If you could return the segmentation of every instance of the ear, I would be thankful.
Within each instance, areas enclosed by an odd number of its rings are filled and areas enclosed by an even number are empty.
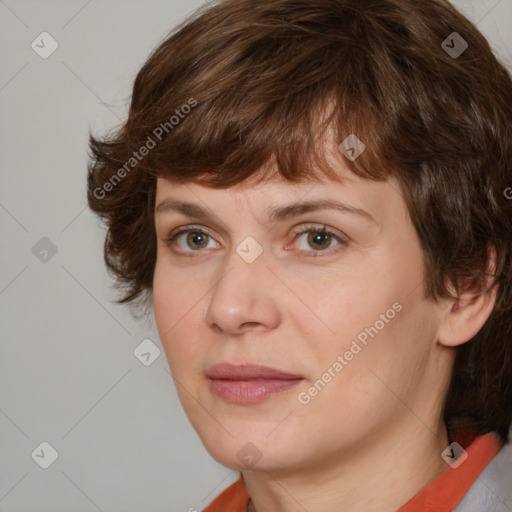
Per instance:
[[[442,345],[449,347],[453,347],[461,345],[474,337],[481,329],[491,314],[496,301],[497,291],[497,285],[490,290],[489,287],[492,282],[496,267],[496,252],[493,246],[488,252],[486,271],[483,288],[473,286],[464,290],[458,298],[448,301],[438,332],[438,342]]]

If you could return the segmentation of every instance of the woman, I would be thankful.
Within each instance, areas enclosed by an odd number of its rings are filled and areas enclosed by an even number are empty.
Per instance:
[[[183,408],[207,450],[221,464],[240,471],[240,479],[214,500],[205,511],[398,511],[453,510],[474,492],[478,477],[506,446],[512,419],[512,238],[512,203],[506,193],[512,183],[512,80],[476,27],[444,0],[226,0],[200,9],[155,50],[136,77],[128,120],[115,136],[101,140],[92,136],[88,191],[89,205],[108,225],[104,259],[126,292],[119,302],[152,310]],[[495,503],[502,507],[511,475],[502,473]]]

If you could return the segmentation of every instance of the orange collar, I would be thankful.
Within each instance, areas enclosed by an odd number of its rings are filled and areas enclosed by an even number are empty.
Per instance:
[[[455,469],[447,464],[447,470],[400,508],[397,512],[451,512],[456,507],[485,468],[497,454],[502,447],[500,440],[495,434],[491,433],[480,435],[474,431],[460,430],[450,431],[450,442],[458,442],[467,453],[467,458],[460,466]]]

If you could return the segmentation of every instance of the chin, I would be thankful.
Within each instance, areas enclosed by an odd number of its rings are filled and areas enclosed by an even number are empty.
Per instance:
[[[198,433],[205,448],[214,460],[222,465],[237,471],[276,471],[294,466],[300,466],[308,455],[300,452],[301,443],[296,441],[283,429],[280,436],[275,432],[269,436],[269,430],[265,424],[258,429],[252,428],[237,432],[227,426],[227,430],[231,433],[233,437],[223,430],[220,436],[218,430]],[[286,461],[286,466],[282,465]]]

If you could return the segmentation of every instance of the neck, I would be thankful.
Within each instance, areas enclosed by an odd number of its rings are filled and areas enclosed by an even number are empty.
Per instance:
[[[243,472],[245,482],[251,498],[247,512],[290,512],[300,510],[311,512],[329,512],[343,508],[344,512],[359,512],[366,509],[375,512],[394,512],[449,468],[440,455],[449,443],[445,427],[443,423],[431,430],[418,422],[415,427],[397,431],[392,435],[366,440],[358,449],[353,450],[351,455],[334,454],[330,464],[296,470],[263,471],[259,472],[249,471]]]

